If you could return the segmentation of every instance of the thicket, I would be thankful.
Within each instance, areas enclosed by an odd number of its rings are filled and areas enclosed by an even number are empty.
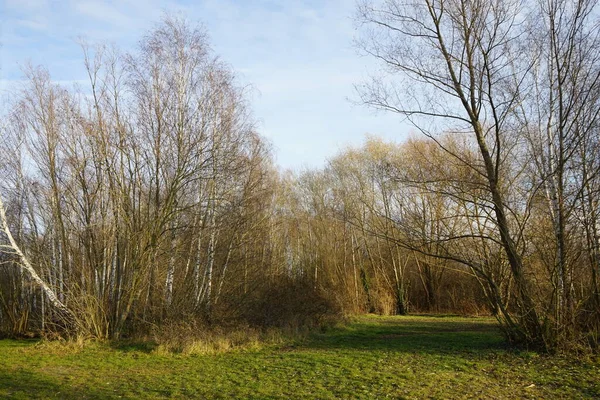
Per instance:
[[[380,79],[359,89],[366,103],[414,117],[440,118],[453,123],[420,127],[422,134],[398,145],[369,137],[362,147],[344,150],[322,169],[295,173],[276,170],[268,143],[257,133],[244,88],[237,83],[233,71],[211,52],[205,31],[168,17],[144,37],[136,51],[130,54],[106,47],[83,47],[89,85],[70,89],[55,83],[43,68],[28,68],[28,83],[14,97],[11,110],[3,119],[0,159],[0,251],[0,332],[7,335],[54,333],[108,339],[200,330],[213,331],[228,327],[304,329],[346,315],[370,312],[389,315],[422,312],[496,315],[509,339],[548,350],[597,348],[600,337],[600,190],[600,72],[593,49],[599,43],[586,24],[566,38],[589,33],[571,52],[546,54],[542,37],[528,37],[549,63],[547,67],[525,69],[516,87],[507,52],[495,53],[513,42],[488,36],[490,26],[508,34],[505,25],[519,16],[508,2],[448,2],[446,9],[436,3],[397,7],[415,18],[403,19],[365,2],[359,10],[363,23],[380,29],[405,24],[434,49],[427,55],[440,62],[433,36],[424,33],[430,20],[444,34],[454,32],[467,20],[444,18],[466,13],[475,21],[487,15],[495,25],[475,25],[443,55],[450,69],[472,77],[473,91],[465,95],[456,75],[426,63],[408,48],[377,47],[382,39],[374,29],[361,45],[390,66],[392,74],[405,73],[438,91],[441,84],[452,101],[465,97],[468,118],[452,107],[436,112],[437,103],[418,103],[423,109],[404,109],[397,91],[386,91]],[[458,49],[483,39],[498,44],[469,61],[456,53]],[[561,12],[589,17],[596,4],[583,1],[579,11],[568,7]],[[412,56],[421,73],[397,61],[401,50]],[[564,74],[552,75],[559,66]]]

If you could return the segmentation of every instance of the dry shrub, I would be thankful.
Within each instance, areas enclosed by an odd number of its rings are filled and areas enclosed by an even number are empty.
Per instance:
[[[261,329],[247,325],[212,326],[198,320],[192,320],[185,322],[179,321],[167,322],[154,328],[149,339],[156,344],[155,351],[162,354],[179,353],[191,355],[196,354],[213,354],[236,350],[257,349],[266,345],[284,344],[301,339],[302,337],[287,330],[273,328],[267,329]]]
[[[109,317],[104,306],[97,297],[83,291],[70,296],[70,308],[74,316],[73,329],[78,335],[101,340],[110,338],[110,328]]]
[[[381,315],[395,315],[397,310],[397,300],[393,293],[389,289],[383,288],[377,288],[372,295],[372,299],[373,303],[374,313]]]
[[[303,339],[311,330],[328,326],[338,321],[341,314],[333,304],[333,300],[306,280],[281,277],[273,281],[265,282],[244,295],[232,296],[225,296],[211,308],[211,313],[199,312],[175,314],[168,318],[155,323],[136,326],[133,340],[154,344],[154,351],[161,353],[211,354],[243,349],[254,349],[266,345],[288,344]]]
[[[251,326],[258,326],[266,328],[273,327],[299,332],[306,329],[311,329],[337,320],[341,314],[333,299],[317,288],[310,282],[303,279],[298,279],[282,276],[276,282],[272,282],[256,291],[245,303],[242,316]]]
[[[104,342],[79,335],[66,338],[63,336],[52,333],[46,333],[43,337],[34,347],[37,351],[42,350],[44,354],[61,355],[74,354],[78,354],[84,350],[84,349],[100,345]]]

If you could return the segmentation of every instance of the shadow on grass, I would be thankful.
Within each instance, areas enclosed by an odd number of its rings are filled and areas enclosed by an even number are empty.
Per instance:
[[[128,353],[135,352],[144,353],[148,354],[153,352],[158,346],[155,342],[149,341],[131,341],[125,340],[123,341],[115,341],[110,343],[110,347],[115,350],[122,352]]]
[[[48,377],[41,374],[35,374],[28,371],[20,370],[8,371],[4,370],[0,370],[0,398],[15,399],[97,399],[118,398],[118,396],[108,390],[104,391],[90,388],[74,387],[66,379],[63,383],[57,378],[53,380]]]
[[[456,353],[475,352],[479,354],[504,350],[509,348],[502,335],[498,325],[489,319],[434,317],[436,316],[402,317],[368,317],[340,328],[335,328],[323,334],[313,335],[305,345],[307,348],[322,349],[375,350],[414,353]]]

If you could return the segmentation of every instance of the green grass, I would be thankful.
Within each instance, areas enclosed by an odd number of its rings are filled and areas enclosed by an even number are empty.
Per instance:
[[[28,399],[33,398],[81,399],[118,398],[224,398],[296,399],[361,398],[368,399],[401,398],[600,398],[600,361],[590,357],[580,358],[541,355],[531,352],[519,352],[507,348],[493,320],[477,318],[439,317],[382,317],[368,316],[359,318],[346,325],[313,335],[299,342],[203,355],[172,354],[158,351],[152,346],[137,345],[77,344],[58,345],[28,341],[0,341],[0,398]]]

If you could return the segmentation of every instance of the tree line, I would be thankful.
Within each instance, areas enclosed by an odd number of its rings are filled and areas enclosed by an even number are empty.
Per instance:
[[[209,324],[247,323],[265,326],[316,324],[331,316],[370,312],[393,315],[414,312],[491,313],[497,317],[509,340],[548,350],[597,347],[600,328],[600,152],[600,43],[596,1],[563,1],[457,0],[410,2],[396,0],[383,2],[362,1],[357,8],[358,48],[383,63],[382,73],[357,87],[361,103],[403,115],[418,129],[415,135],[399,145],[369,137],[362,147],[343,150],[322,168],[293,173],[276,169],[268,143],[258,134],[244,91],[230,68],[211,52],[205,32],[170,16],[144,37],[135,53],[124,53],[112,48],[83,46],[89,83],[86,89],[68,89],[54,83],[43,68],[28,68],[28,83],[16,97],[2,125],[1,198],[0,330],[9,334],[58,331],[112,339],[139,333],[171,321],[197,320]]]

